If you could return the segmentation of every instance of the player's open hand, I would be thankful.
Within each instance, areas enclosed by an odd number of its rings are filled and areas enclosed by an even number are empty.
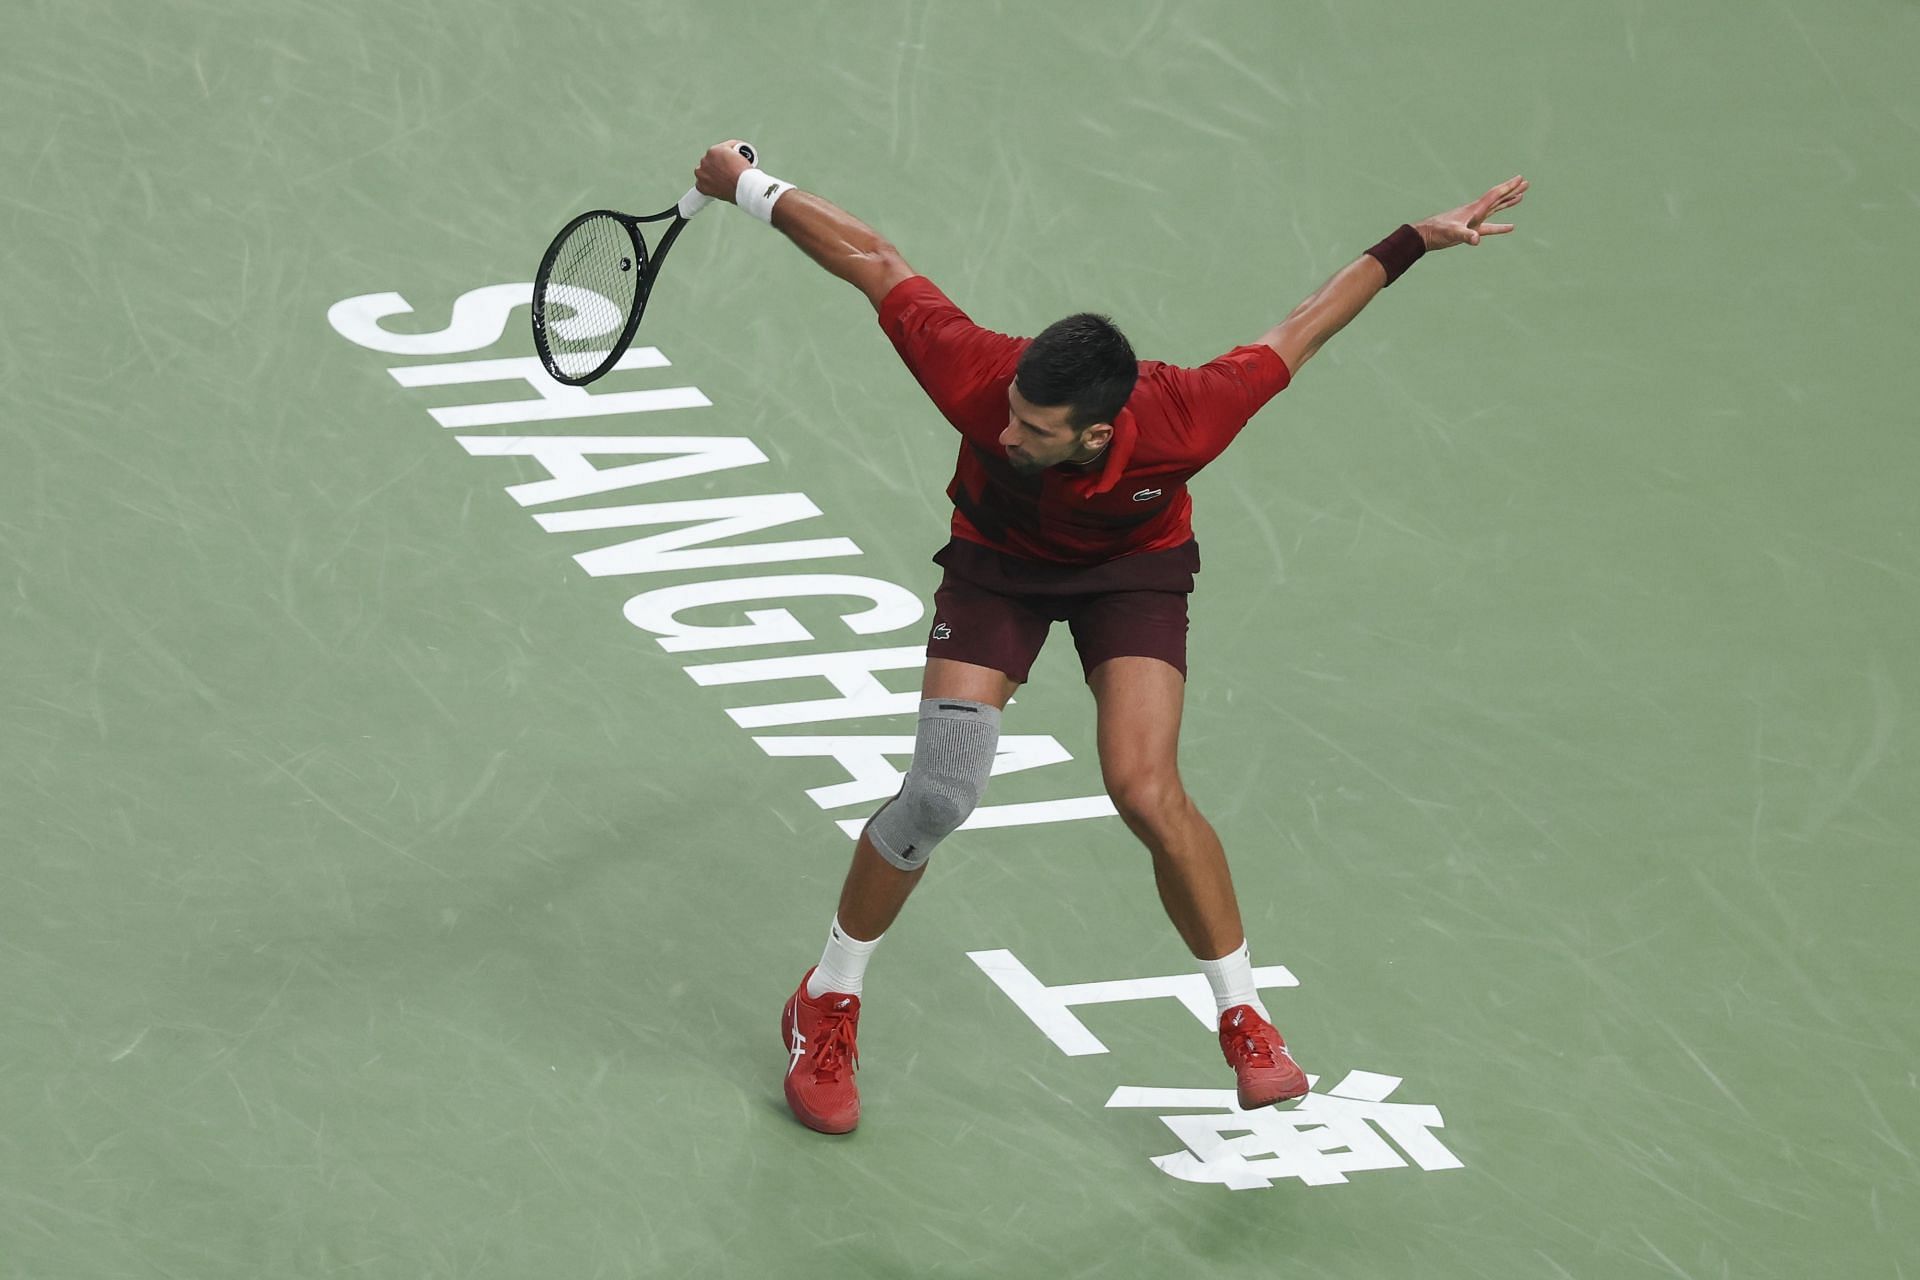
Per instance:
[[[1518,205],[1530,185],[1524,177],[1516,176],[1492,188],[1479,198],[1455,209],[1435,215],[1415,225],[1428,251],[1460,244],[1479,245],[1482,236],[1506,234],[1514,230],[1513,223],[1489,223],[1485,220],[1492,215]]]
[[[709,148],[695,169],[695,185],[700,194],[733,203],[739,176],[753,166],[738,150],[743,145],[738,139],[727,141]]]

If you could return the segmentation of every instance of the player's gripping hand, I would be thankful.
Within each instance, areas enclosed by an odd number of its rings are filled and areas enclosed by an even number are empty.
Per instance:
[[[695,185],[700,194],[733,203],[740,175],[753,166],[749,160],[739,152],[742,142],[736,139],[711,146],[702,158],[695,170]]]
[[[1514,223],[1488,223],[1484,220],[1493,214],[1518,205],[1530,185],[1523,176],[1516,176],[1490,189],[1479,198],[1452,210],[1435,215],[1414,225],[1428,251],[1460,244],[1479,245],[1482,236],[1505,234],[1514,231]]]

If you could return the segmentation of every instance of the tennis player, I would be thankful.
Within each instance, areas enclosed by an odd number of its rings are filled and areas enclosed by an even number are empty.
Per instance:
[[[1193,369],[1140,359],[1107,317],[1073,314],[1027,340],[980,328],[879,234],[837,206],[755,168],[728,142],[709,148],[694,175],[701,193],[735,203],[782,233],[818,264],[866,295],[881,327],[935,406],[960,433],[950,540],[933,558],[944,570],[928,641],[914,757],[899,793],[872,816],[858,840],[822,957],[782,1009],[782,1037],[790,1056],[784,1093],[797,1119],[821,1133],[849,1133],[859,1121],[856,1032],[866,964],[920,878],[929,855],[981,802],[993,766],[1003,706],[1025,680],[1053,622],[1067,622],[1097,708],[1097,743],[1104,784],[1125,824],[1149,850],[1162,905],[1210,983],[1217,1004],[1219,1037],[1243,1109],[1299,1098],[1310,1086],[1261,1003],[1226,857],[1216,833],[1184,789],[1176,761],[1186,675],[1187,604],[1200,564],[1187,485],[1324,344],[1425,253],[1513,230],[1487,218],[1520,203],[1529,183],[1518,175],[1463,206],[1396,229],[1325,283],[1258,339]]]

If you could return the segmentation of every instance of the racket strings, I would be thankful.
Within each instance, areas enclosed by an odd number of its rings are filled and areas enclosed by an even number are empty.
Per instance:
[[[608,359],[634,307],[647,264],[634,236],[620,220],[608,215],[595,215],[579,223],[554,250],[552,265],[534,302],[535,323],[553,368],[563,375],[576,378],[590,374]]]

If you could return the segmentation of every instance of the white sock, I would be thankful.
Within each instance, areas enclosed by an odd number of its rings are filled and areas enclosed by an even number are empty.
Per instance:
[[[1263,1019],[1271,1020],[1254,984],[1248,943],[1244,940],[1236,950],[1219,959],[1200,962],[1200,967],[1211,985],[1216,1002],[1216,1016],[1231,1008],[1243,1004],[1252,1006]]]
[[[871,955],[882,938],[865,941],[857,940],[844,931],[836,915],[830,928],[829,938],[819,964],[807,982],[808,998],[816,998],[828,991],[859,996],[862,992],[864,972]]]

